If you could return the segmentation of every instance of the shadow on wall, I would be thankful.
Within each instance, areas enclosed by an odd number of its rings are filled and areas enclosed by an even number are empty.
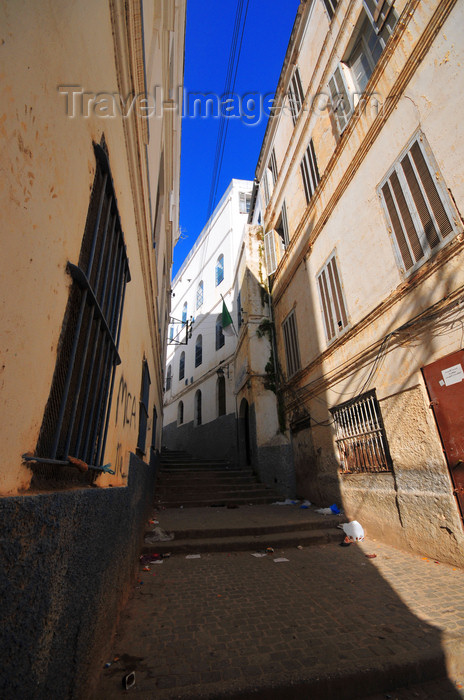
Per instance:
[[[0,693],[3,700],[66,698],[87,698],[100,663],[107,652],[121,609],[126,602],[138,565],[138,558],[145,524],[152,505],[156,469],[154,465],[149,466],[131,454],[128,484],[125,488],[89,488],[0,499],[1,557],[2,561],[0,647],[2,670],[0,674]]]

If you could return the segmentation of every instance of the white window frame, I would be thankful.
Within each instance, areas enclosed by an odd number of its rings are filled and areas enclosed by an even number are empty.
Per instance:
[[[340,271],[340,267],[338,263],[336,251],[334,250],[319,271],[316,277],[317,286],[326,340],[328,344],[332,343],[339,337],[344,334],[349,326],[349,318]],[[336,279],[329,273],[335,269],[336,273]],[[324,279],[326,282],[325,286],[320,280]],[[321,291],[321,286],[323,287],[324,296]],[[341,313],[337,313],[337,305],[339,312]]]
[[[407,278],[414,273],[434,255],[451,241],[453,237],[464,230],[459,221],[459,217],[448,193],[444,179],[431,149],[423,132],[419,129],[409,141],[377,187],[377,193],[381,202],[383,212],[387,225],[396,261],[401,273]],[[439,239],[439,243],[432,247],[428,240],[415,202],[401,164],[402,160],[409,154],[417,142],[452,230],[443,236],[423,183],[418,174],[416,165],[412,157],[409,158],[413,171]],[[400,215],[399,220],[407,248],[413,263],[408,269],[405,263],[383,191],[384,186],[390,182],[394,172],[397,176],[418,238],[423,251],[423,256],[414,262],[415,258],[410,238],[407,234],[405,221]],[[388,185],[395,205],[395,211],[399,214],[397,199],[392,186]]]
[[[300,164],[300,170],[302,177],[307,204],[308,206],[320,181],[320,177],[314,145],[312,137],[311,139]]]

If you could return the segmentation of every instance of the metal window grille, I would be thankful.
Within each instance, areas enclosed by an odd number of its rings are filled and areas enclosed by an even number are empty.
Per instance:
[[[184,420],[184,406],[182,401],[180,401],[178,407],[178,424],[181,425],[183,424]]]
[[[302,86],[300,74],[298,68],[296,68],[291,79],[288,92],[290,107],[293,123],[295,124],[302,109],[304,98],[304,92]]]
[[[264,171],[262,180],[264,197],[265,207],[269,202],[270,196],[268,178],[267,171],[267,167]]]
[[[342,332],[348,326],[348,319],[342,289],[340,278],[334,253],[321,271],[317,279],[326,335],[328,341],[330,341]]]
[[[170,390],[171,389],[172,381],[172,369],[171,365],[169,365],[167,370],[166,383],[166,391]]]
[[[224,278],[224,257],[222,254],[218,259],[216,266],[215,273],[215,283],[217,287],[223,280]]]
[[[201,366],[202,362],[202,335],[199,335],[196,341],[195,350],[195,367]]]
[[[338,0],[323,0],[326,9],[329,16],[330,20],[333,18],[338,2]]]
[[[330,409],[333,416],[336,433],[336,440],[344,472],[383,472],[392,470],[392,462],[379,404],[374,390],[359,396],[352,400]]]
[[[141,391],[139,409],[139,429],[137,447],[141,452],[145,454],[146,438],[148,419],[148,410],[150,386],[151,382],[147,360],[143,360],[142,370]]]
[[[179,362],[179,380],[183,379],[185,375],[185,353],[184,350],[181,354]]]
[[[300,166],[301,170],[307,204],[309,203],[320,180],[320,178],[314,146],[312,138],[311,139]]]
[[[413,271],[433,253],[452,232],[457,232],[454,222],[451,202],[436,167],[432,167],[424,149],[424,138],[416,137],[411,147],[394,165],[393,170],[381,186],[379,191],[405,272]]]
[[[292,376],[301,368],[298,339],[295,313],[293,310],[283,322],[282,326],[284,341],[287,366],[288,377]]]
[[[202,424],[202,399],[201,392],[202,391],[198,390],[195,395],[195,425],[197,425],[198,426]]]
[[[200,281],[197,288],[196,299],[196,308],[198,309],[202,306],[204,297],[204,286],[203,281]]]
[[[96,171],[78,265],[68,262],[68,270],[73,280],[60,339],[60,347],[48,402],[46,407],[36,450],[37,457],[65,461],[70,456],[79,459],[99,468],[103,463],[116,367],[121,361],[118,352],[126,284],[130,279],[130,275],[125,243],[118,212],[108,158],[103,148],[95,143]],[[55,470],[52,477],[58,477]]]
[[[226,391],[225,376],[220,376],[222,377],[218,377],[217,384],[217,396],[218,412],[218,416],[226,415]]]
[[[221,314],[217,317],[216,324],[216,350],[218,350],[224,346],[225,342],[225,337],[223,332],[222,321],[222,314]]]

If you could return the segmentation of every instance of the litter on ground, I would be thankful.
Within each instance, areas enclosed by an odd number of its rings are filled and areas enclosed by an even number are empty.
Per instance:
[[[146,535],[144,539],[145,543],[150,544],[154,544],[152,543],[159,542],[170,541],[174,539],[174,533],[168,533],[158,526],[153,528],[152,532]]]
[[[286,558],[283,557],[279,558],[274,559],[275,564],[276,563],[286,562],[290,561]]]
[[[186,555],[185,559],[197,559],[201,558],[201,555],[199,554],[189,554],[191,555]]]
[[[359,522],[355,521],[350,521],[352,522],[342,524],[342,528],[350,542],[356,542],[364,540],[364,531],[362,527]]]
[[[266,553],[258,552],[253,552],[255,553],[251,553],[251,555],[257,558],[266,557],[267,555]]]

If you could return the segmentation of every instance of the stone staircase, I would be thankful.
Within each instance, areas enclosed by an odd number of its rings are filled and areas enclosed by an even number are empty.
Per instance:
[[[216,506],[235,507],[242,505],[268,504],[280,499],[279,494],[258,481],[256,476],[250,468],[235,469],[227,462],[219,460],[203,460],[195,458],[183,451],[173,451],[163,450],[161,454],[161,463],[158,470],[155,491],[155,506],[165,508]]]

